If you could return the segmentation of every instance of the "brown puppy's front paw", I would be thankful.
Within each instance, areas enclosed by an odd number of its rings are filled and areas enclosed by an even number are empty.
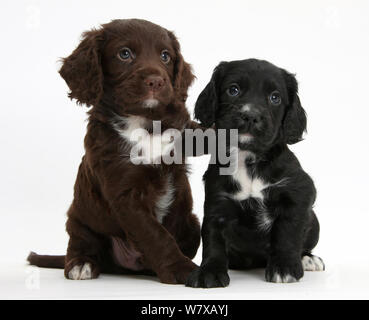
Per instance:
[[[168,266],[158,273],[159,278],[162,283],[171,284],[184,284],[189,275],[193,270],[197,268],[197,265],[192,262],[191,260],[186,258],[186,259],[180,261],[175,263]]]
[[[95,263],[91,262],[83,262],[82,263],[80,259],[72,259],[67,263],[65,267],[64,272],[66,278],[72,280],[83,280],[94,279],[98,277],[100,273],[99,269]]]

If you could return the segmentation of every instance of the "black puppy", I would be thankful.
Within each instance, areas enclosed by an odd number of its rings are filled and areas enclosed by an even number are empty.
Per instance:
[[[304,270],[315,271],[325,270],[323,260],[310,254],[319,239],[319,224],[312,208],[317,193],[312,180],[302,169],[299,162],[287,145],[299,142],[306,128],[306,114],[299,101],[297,81],[293,75],[265,61],[250,59],[240,61],[222,62],[215,69],[210,82],[199,96],[195,108],[195,115],[206,127],[214,124],[217,129],[238,129],[238,144],[235,169],[231,175],[220,175],[219,170],[222,165],[218,163],[210,165],[204,176],[205,186],[204,220],[202,228],[203,250],[203,259],[201,267],[192,272],[187,281],[187,286],[196,287],[214,287],[225,286],[229,284],[228,268],[239,269],[266,267],[265,277],[268,282],[296,282],[303,276]]]

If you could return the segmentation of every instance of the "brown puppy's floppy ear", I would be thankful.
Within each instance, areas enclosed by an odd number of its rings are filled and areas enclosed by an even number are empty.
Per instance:
[[[189,87],[192,83],[195,78],[194,74],[193,76],[191,65],[184,61],[183,57],[180,52],[180,44],[175,36],[172,32],[168,31],[168,34],[173,43],[173,47],[176,53],[176,58],[174,62],[174,84],[173,82],[174,89],[178,94],[181,101],[185,102],[187,98],[187,92]]]
[[[66,58],[62,59],[63,64],[59,72],[62,77],[66,82],[70,90],[68,96],[72,99],[76,99],[78,104],[86,104],[87,106],[96,105],[102,97],[103,91],[103,74],[101,64],[101,49],[103,42],[103,37],[102,30],[93,30],[83,33],[82,40],[77,48],[73,52],[71,55]]]
[[[294,75],[282,69],[283,76],[284,76],[288,92],[288,97],[289,101],[283,121],[282,126],[284,139],[287,144],[293,144],[298,142],[302,140],[302,135],[306,130],[307,120],[305,111],[301,105],[300,100],[298,94],[298,85],[296,79]]]
[[[226,62],[221,62],[214,70],[210,81],[203,90],[200,94],[196,102],[195,107],[195,118],[199,120],[204,127],[210,127],[215,121],[215,115],[218,108],[218,88],[222,70]]]

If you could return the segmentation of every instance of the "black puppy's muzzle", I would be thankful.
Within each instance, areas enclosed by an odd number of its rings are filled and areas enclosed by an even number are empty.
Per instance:
[[[256,129],[256,131],[260,131],[262,128],[264,120],[265,122],[265,118],[263,115],[262,109],[260,106],[252,104],[246,104],[241,108],[239,116],[241,116],[240,117],[238,121],[238,129],[240,133],[253,133]]]

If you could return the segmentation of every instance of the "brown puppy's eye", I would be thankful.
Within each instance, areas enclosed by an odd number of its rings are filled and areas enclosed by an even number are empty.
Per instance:
[[[278,105],[280,104],[282,100],[279,92],[278,91],[274,91],[274,93],[273,91],[269,97],[270,102],[274,105]]]
[[[122,48],[118,53],[118,58],[123,61],[126,61],[130,59],[133,59],[134,57],[130,49],[126,47]]]
[[[166,50],[164,50],[162,51],[160,56],[162,61],[167,64],[167,62],[168,64],[171,58],[169,52]]]

